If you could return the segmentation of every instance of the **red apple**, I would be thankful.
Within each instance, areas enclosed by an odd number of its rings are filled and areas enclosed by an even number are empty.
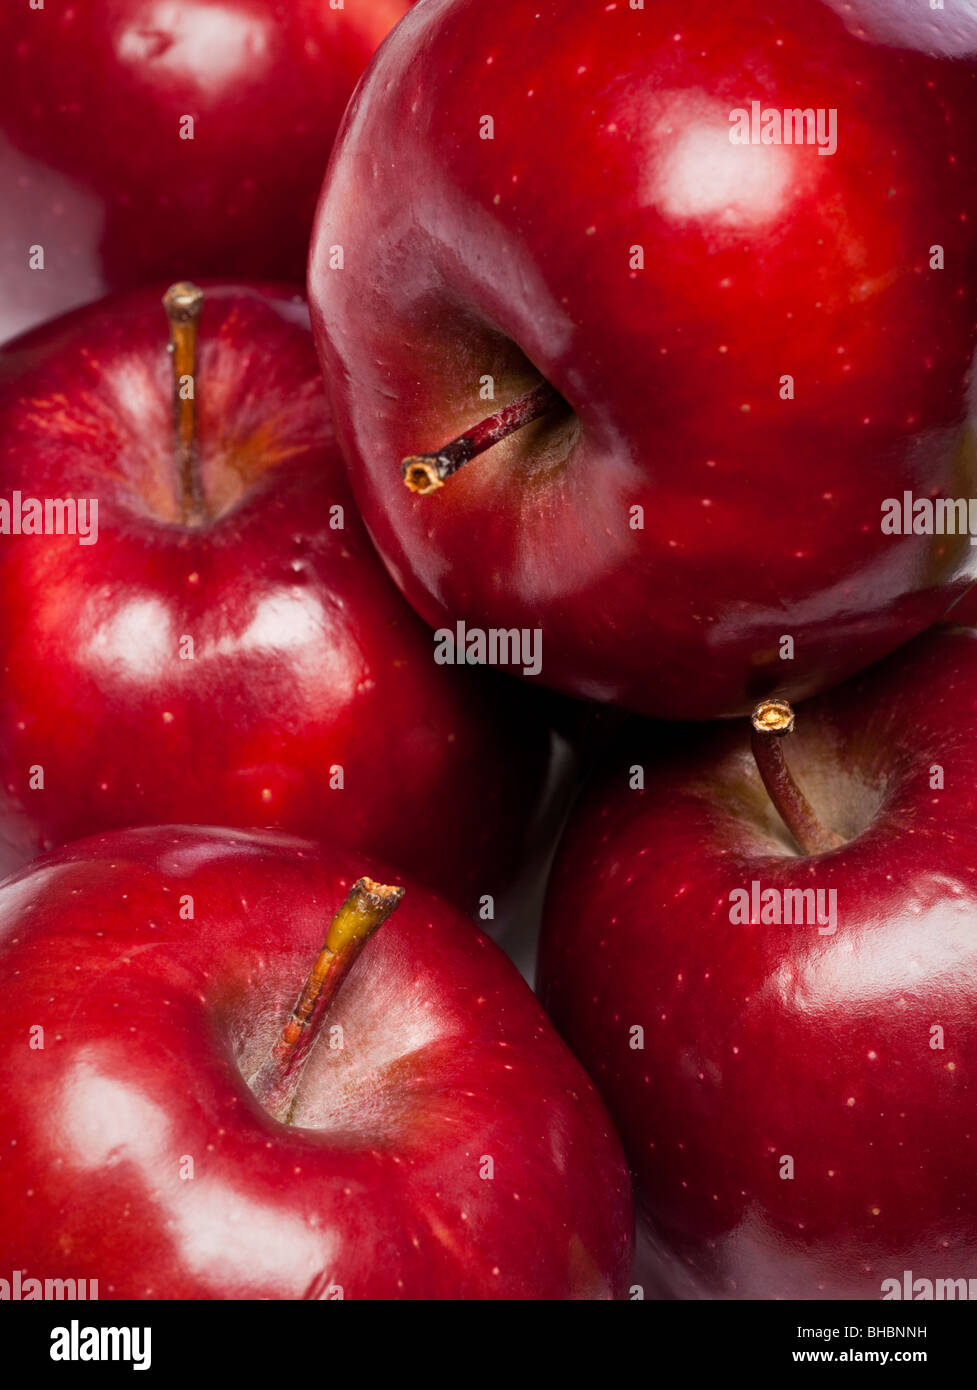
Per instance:
[[[469,908],[484,896],[500,897],[522,862],[548,756],[547,733],[517,684],[500,676],[436,664],[433,637],[391,586],[357,517],[335,445],[303,301],[283,288],[212,286],[204,294],[197,362],[176,360],[177,374],[194,376],[195,396],[175,423],[167,322],[158,290],[137,292],[77,312],[9,345],[0,358],[0,528],[36,499],[98,500],[97,544],[76,535],[0,534],[0,603],[3,662],[0,672],[0,870],[6,872],[53,845],[102,829],[174,821],[281,828],[348,844],[392,861]],[[184,454],[178,431],[197,425],[198,437]]]
[[[329,921],[364,868],[356,857],[278,834],[156,827],[106,835],[58,851],[0,887],[0,943],[3,1159],[0,1163],[0,1264],[36,1278],[98,1279],[98,1298],[596,1299],[624,1296],[631,1259],[631,1193],[621,1150],[594,1090],[503,953],[444,902],[415,887],[349,970],[364,939],[396,902],[397,892],[366,880],[330,929]]]
[[[754,735],[764,780],[754,764],[746,722],[705,731],[635,732],[575,813],[558,856],[548,896],[539,968],[540,998],[607,1101],[635,1173],[639,1204],[651,1235],[647,1289],[670,1297],[880,1299],[887,1279],[977,1279],[977,1217],[972,1146],[977,1116],[972,1081],[977,1055],[977,631],[929,633],[876,669],[798,709],[796,732],[779,744],[771,732]]]
[[[161,278],[218,275],[302,280],[313,208],[332,141],[353,86],[380,40],[410,7],[405,0],[169,0],[101,0],[97,3],[49,3],[43,8],[18,0],[0,14],[0,49],[6,58],[0,100],[0,176],[4,190],[3,232],[0,236],[0,340],[106,292]],[[39,248],[43,249],[43,269],[30,269]]]
[[[950,6],[907,28],[898,48],[853,32],[821,1],[650,0],[640,9],[618,2],[427,0],[384,43],[351,103],[322,192],[309,262],[313,322],[336,408],[337,427],[366,523],[395,580],[428,622],[542,629],[544,682],[657,716],[696,718],[747,711],[762,694],[804,697],[849,676],[935,621],[977,571],[966,537],[883,533],[886,498],[969,496],[977,486],[977,405],[968,391],[977,343],[977,62],[935,56],[977,47],[977,20]],[[934,54],[906,46],[921,31]]]

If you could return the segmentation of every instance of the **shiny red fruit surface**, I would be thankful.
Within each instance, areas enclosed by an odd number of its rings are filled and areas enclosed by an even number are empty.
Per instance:
[[[401,905],[370,941],[331,1003],[301,1078],[290,1123],[271,1118],[246,1083],[282,1026],[347,889],[369,866],[353,856],[281,835],[171,828],[109,834],[63,849],[0,887],[0,943],[3,1160],[0,1164],[0,1260],[37,1278],[96,1279],[99,1298],[394,1299],[598,1299],[624,1296],[631,1258],[631,1191],[623,1155],[595,1091],[501,951],[443,901],[409,884]]]
[[[549,889],[538,976],[542,1002],[604,1096],[636,1175],[638,1200],[653,1243],[645,1281],[665,1297],[881,1299],[888,1279],[977,1279],[977,1211],[971,1159],[977,1116],[973,1079],[977,1046],[977,633],[960,629],[926,636],[864,676],[799,708],[786,749],[787,764],[823,823],[845,838],[843,847],[821,855],[800,855],[766,793],[751,755],[749,725],[626,738],[617,764],[592,788],[570,822]]]
[[[0,498],[12,529],[17,501],[98,503],[97,542],[72,534],[3,534],[0,544],[0,870],[18,867],[43,849],[98,830],[171,821],[280,828],[349,844],[389,860],[467,906],[504,892],[521,862],[548,757],[548,737],[514,681],[435,663],[432,635],[402,601],[376,558],[353,504],[336,447],[303,301],[284,288],[216,285],[205,287],[194,388],[203,514],[195,525],[184,521],[174,425],[172,368],[160,287],[109,300],[37,330],[0,353]]]
[[[977,22],[952,8],[915,17],[897,3],[871,33],[819,0],[656,0],[639,10],[621,2],[425,0],[383,45],[351,104],[320,200],[309,263],[313,321],[337,411],[337,427],[365,520],[396,582],[428,622],[540,629],[544,683],[656,716],[690,719],[744,713],[764,694],[803,698],[850,676],[934,622],[977,570],[966,536],[883,533],[886,499],[970,496],[977,486],[972,376],[977,337]],[[400,482],[401,459],[436,450],[545,377],[567,403],[470,462],[430,496],[413,496]]]
[[[0,27],[5,77],[0,92],[0,180],[4,189],[0,258],[0,340],[107,292],[162,278],[261,277],[302,281],[313,208],[334,136],[353,86],[379,42],[409,8],[408,0],[262,0],[86,0],[35,7],[18,1],[4,6]]]

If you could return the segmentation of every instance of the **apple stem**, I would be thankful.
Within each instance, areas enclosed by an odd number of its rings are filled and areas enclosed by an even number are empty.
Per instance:
[[[434,453],[405,458],[402,463],[402,476],[408,489],[420,495],[426,495],[442,487],[445,480],[471,460],[557,406],[563,398],[548,381],[543,381],[529,392],[506,405]]]
[[[844,839],[822,824],[794,780],[785,760],[782,740],[794,731],[795,717],[791,705],[786,700],[768,699],[757,704],[752,715],[752,751],[763,783],[781,818],[801,850],[810,855],[826,853],[843,845]]]
[[[179,461],[182,514],[184,525],[198,525],[206,518],[197,444],[196,393],[195,373],[196,363],[197,328],[203,304],[203,291],[190,282],[180,282],[171,286],[162,298],[170,326],[170,350],[173,368],[176,445]]]
[[[354,884],[343,904],[333,918],[324,944],[304,984],[293,1009],[249,1084],[257,1099],[275,1118],[287,1123],[290,1118],[299,1081],[321,1021],[349,971],[369,938],[395,910],[404,894],[404,888],[384,885],[364,876]]]

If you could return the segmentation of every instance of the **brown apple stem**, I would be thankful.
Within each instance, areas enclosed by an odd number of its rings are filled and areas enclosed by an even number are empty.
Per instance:
[[[752,751],[763,783],[782,820],[804,854],[823,854],[844,844],[844,839],[822,824],[794,780],[786,762],[783,749],[783,739],[794,731],[795,717],[791,705],[785,700],[770,699],[759,702],[752,714]]]
[[[369,938],[395,910],[405,891],[400,887],[383,885],[365,877],[356,882],[330,924],[326,940],[305,982],[291,1013],[249,1084],[257,1099],[275,1118],[288,1122],[299,1081],[320,1024],[343,981]]]
[[[427,495],[443,486],[444,481],[472,459],[557,406],[561,401],[561,396],[548,382],[543,381],[531,391],[506,405],[434,453],[408,457],[402,461],[402,475],[407,488],[420,495]]]
[[[170,325],[170,350],[172,358],[174,390],[174,417],[179,470],[182,519],[186,525],[199,525],[206,517],[197,445],[196,396],[195,370],[196,364],[197,328],[203,304],[203,292],[190,282],[179,282],[169,288],[162,299]]]

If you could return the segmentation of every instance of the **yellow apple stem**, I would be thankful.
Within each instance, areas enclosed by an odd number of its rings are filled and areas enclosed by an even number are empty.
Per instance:
[[[286,1122],[290,1116],[299,1080],[320,1023],[339,988],[367,941],[397,907],[404,893],[404,888],[384,885],[363,876],[356,882],[331,922],[325,942],[304,984],[293,1009],[249,1084],[260,1103],[277,1118]]]
[[[169,322],[173,377],[174,420],[179,469],[182,518],[186,525],[199,525],[206,517],[197,443],[196,379],[197,330],[203,304],[203,291],[190,282],[179,282],[169,288],[162,300]]]

